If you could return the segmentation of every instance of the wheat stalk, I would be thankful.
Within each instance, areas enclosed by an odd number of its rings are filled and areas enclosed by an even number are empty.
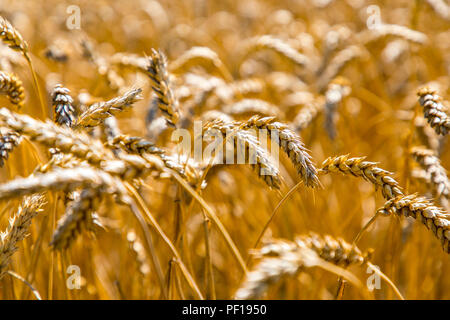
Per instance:
[[[27,235],[27,233],[31,224],[31,220],[41,211],[44,204],[44,198],[40,195],[32,195],[24,198],[16,213],[9,221],[9,226],[6,231],[0,234],[0,279],[4,276],[7,271],[12,255],[18,250],[17,243],[24,239]]]

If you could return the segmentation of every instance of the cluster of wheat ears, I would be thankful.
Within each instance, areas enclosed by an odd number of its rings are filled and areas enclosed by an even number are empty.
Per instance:
[[[298,1],[216,1],[198,0],[176,1],[77,1],[79,17],[61,1],[3,1],[0,22],[0,229],[0,299],[450,299],[450,183],[448,178],[450,115],[445,99],[450,93],[450,6],[447,0],[407,1],[322,0]],[[182,128],[193,132],[194,121],[202,120],[202,134],[213,128],[228,142],[245,148],[247,164],[219,164],[211,158],[200,161],[181,152],[171,134]],[[280,156],[277,164],[265,146],[251,132],[260,128],[277,133]],[[70,28],[66,20],[80,18],[80,28]]]

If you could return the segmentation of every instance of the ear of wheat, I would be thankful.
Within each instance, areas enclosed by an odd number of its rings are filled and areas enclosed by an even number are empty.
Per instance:
[[[307,67],[311,65],[310,59],[305,55],[300,53],[286,42],[273,36],[269,35],[265,35],[248,40],[246,51],[246,55],[252,52],[258,51],[263,49],[267,49],[272,50],[295,64],[301,67]]]
[[[105,102],[101,102],[93,104],[85,111],[79,116],[76,122],[75,127],[93,127],[97,126],[103,122],[107,118],[117,114],[125,110],[130,107],[136,102],[141,99],[142,99],[141,95],[142,89],[134,89],[127,92],[123,95]]]
[[[297,170],[298,173],[305,183],[305,185],[313,187],[318,185],[317,170],[312,162],[311,157],[300,138],[300,137],[285,124],[275,121],[275,119],[270,117],[260,118],[262,117],[255,116],[244,123],[244,127],[267,130],[267,135],[271,137],[278,134],[279,141],[278,142],[280,146],[289,157],[289,158]]]
[[[312,266],[317,265],[316,259],[318,258],[339,266],[346,266],[354,264],[360,265],[368,261],[369,254],[362,254],[360,250],[341,239],[336,239],[330,236],[322,236],[315,234],[311,234],[297,237],[294,242],[283,240],[272,240],[255,253],[256,257],[262,258],[261,262],[248,274],[246,279],[238,290],[235,295],[235,299],[254,299],[260,297],[267,289],[269,285],[280,280],[282,276],[287,275],[293,276],[303,269]]]
[[[167,69],[167,63],[165,55],[162,52],[152,49],[147,69],[147,73],[152,81],[152,87],[157,96],[157,105],[163,113],[170,124],[175,125],[180,119],[178,102],[172,90]]]
[[[278,170],[267,153],[260,145],[258,140],[251,134],[239,128],[239,123],[225,123],[219,120],[206,124],[205,130],[215,129],[220,133],[226,142],[231,142],[233,147],[230,151],[233,153],[233,163],[235,163],[234,158],[244,155],[244,163],[251,164],[257,173],[266,183],[270,187],[278,189],[281,182]],[[229,152],[227,144],[226,154],[222,155],[227,158],[227,163],[229,157],[228,152]],[[234,133],[234,135],[231,140],[229,137]]]
[[[44,204],[44,198],[40,195],[33,195],[25,197],[17,212],[10,220],[9,226],[6,231],[0,234],[0,279],[3,277],[7,270],[13,253],[18,250],[17,243],[24,239],[27,235],[28,230],[34,217],[41,211]]]
[[[401,196],[401,195],[387,201],[384,206],[377,211],[383,215],[395,214],[399,216],[412,217],[421,222],[429,229],[430,229],[441,242],[443,249],[446,253],[450,253],[450,248],[449,244],[450,238],[450,222],[449,215],[442,209],[433,205],[432,202],[415,194],[413,195]]]
[[[2,41],[14,50],[19,51],[25,55],[28,53],[28,45],[26,41],[22,37],[20,33],[11,25],[9,21],[2,17],[0,17],[0,36]]]
[[[313,101],[306,104],[297,114],[292,123],[293,130],[298,132],[303,130],[307,128],[311,123],[320,113],[320,112],[324,110],[325,103],[324,103],[323,99],[317,99]]]
[[[59,84],[58,84],[53,88],[52,98],[55,114],[55,122],[61,125],[64,125],[68,127],[72,126],[75,120],[74,109],[73,105],[73,100],[68,89]]]
[[[8,132],[2,132],[0,136],[0,167],[3,167],[4,163],[4,161],[8,159],[9,155],[13,150],[16,146],[18,146],[21,140],[20,136],[15,132],[11,131],[6,131]]]
[[[350,158],[346,155],[340,156],[327,158],[322,164],[322,168],[318,172],[325,174],[331,172],[340,172],[344,174],[350,174],[357,177],[361,177],[375,185],[376,188],[380,187],[383,195],[387,200],[403,194],[397,182],[391,177],[391,173],[378,167],[376,163],[367,161],[366,162],[364,157],[356,158]]]
[[[21,81],[14,75],[6,73],[7,72],[0,71],[0,92],[6,94],[11,103],[17,106],[18,109],[21,109],[24,105],[25,95],[25,91]]]
[[[422,147],[414,147],[411,151],[412,155],[420,165],[425,171],[430,178],[431,183],[433,184],[436,196],[440,199],[442,205],[447,208],[448,206],[448,201],[450,197],[450,182],[447,176],[445,168],[442,166],[440,161],[433,151]]]
[[[59,250],[67,249],[73,244],[76,239],[77,235],[81,233],[85,229],[92,231],[94,230],[95,217],[94,214],[100,205],[101,197],[99,190],[97,189],[85,188],[74,200],[72,204],[68,207],[66,212],[62,218],[58,221],[57,227],[54,233],[50,244],[54,249]]]
[[[428,86],[422,88],[418,90],[419,102],[423,108],[424,116],[427,120],[431,127],[433,127],[438,134],[446,136],[450,131],[450,117],[444,112],[445,108],[440,101],[441,97],[437,95],[437,91]]]

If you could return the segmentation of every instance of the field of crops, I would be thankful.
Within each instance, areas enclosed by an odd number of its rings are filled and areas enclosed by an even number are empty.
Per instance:
[[[363,0],[227,0],[33,1],[17,0],[0,2],[0,299],[377,299],[450,299],[450,184],[447,173],[450,166],[450,59],[450,1],[438,0],[367,1]]]

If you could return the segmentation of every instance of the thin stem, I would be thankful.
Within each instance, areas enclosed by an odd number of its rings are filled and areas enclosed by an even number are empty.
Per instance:
[[[182,272],[186,280],[191,287],[196,293],[199,299],[203,300],[204,298],[199,289],[194,279],[187,269],[180,256],[177,250],[173,244],[164,232],[154,217],[150,212],[143,200],[133,187],[128,183],[126,183],[127,188],[131,193],[136,200],[138,205],[148,218],[153,226],[160,235],[163,240],[167,244],[179,265]]]
[[[405,300],[405,299],[400,292],[393,282],[391,281],[387,275],[386,275],[380,270],[375,266],[369,262],[366,264],[376,273],[387,282],[390,287],[392,288],[395,293],[401,300]]]
[[[233,254],[233,255],[241,267],[245,274],[248,272],[246,265],[242,257],[232,239],[227,231],[215,213],[198,193],[181,178],[177,173],[172,171],[172,175],[199,203],[205,210],[208,215],[216,225],[221,233]]]
[[[210,221],[202,209],[203,216],[204,218],[203,222],[205,241],[206,260],[205,277],[207,280],[207,286],[208,298],[214,300],[216,300],[215,286],[214,279],[213,268],[211,256],[210,240],[208,239],[210,238],[209,233],[209,221]]]
[[[283,203],[285,203],[288,198],[298,189],[303,182],[304,181],[300,181],[286,193],[286,194],[279,202],[273,211],[269,219],[266,223],[263,229],[259,235],[257,239],[253,248],[257,248],[260,242],[268,228],[270,224],[273,220],[276,214],[279,210]],[[247,261],[247,265],[248,265],[250,258],[250,256]]]
[[[40,102],[42,114],[43,118],[45,119],[47,114],[47,110],[46,110],[44,101],[42,93],[38,83],[37,76],[31,60],[31,58],[28,52],[24,52],[25,59],[26,59],[30,69],[32,76],[35,88],[38,94],[38,95]]]
[[[27,281],[22,277],[16,273],[10,270],[6,272],[13,277],[21,281],[31,289],[31,291],[36,298],[38,300],[42,300],[41,296],[37,290]]]
[[[168,294],[166,290],[164,282],[164,278],[160,263],[155,250],[153,243],[152,237],[150,231],[147,226],[146,222],[144,218],[140,213],[140,211],[136,208],[134,204],[130,205],[132,211],[140,224],[145,236],[146,240],[150,253],[152,263],[155,270],[160,285],[162,297],[166,299],[168,298]]]

